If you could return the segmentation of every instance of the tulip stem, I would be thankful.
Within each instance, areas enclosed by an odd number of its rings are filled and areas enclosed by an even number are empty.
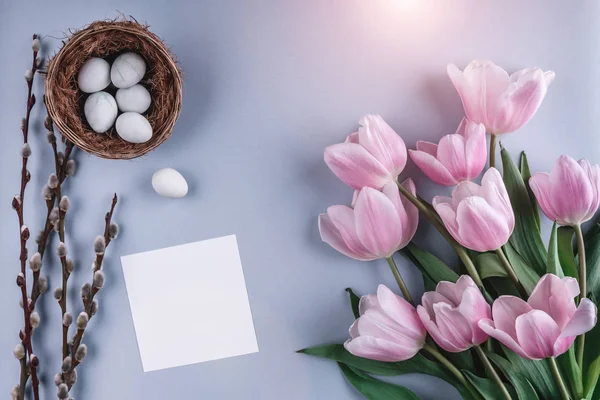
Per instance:
[[[578,276],[580,291],[579,300],[586,298],[587,292],[587,282],[586,259],[584,239],[580,224],[573,227],[576,234],[579,265],[579,271]],[[577,339],[576,346],[576,356],[578,365],[583,368],[584,349],[585,341],[585,334],[581,334]]]
[[[466,387],[476,400],[482,398],[478,392],[466,379],[459,369],[454,366],[450,360],[449,360],[440,352],[433,346],[429,344],[425,344],[423,348],[426,351],[430,354],[438,361],[446,367],[457,379],[460,383]]]
[[[554,378],[559,388],[560,394],[562,400],[569,400],[570,398],[566,387],[559,370],[558,366],[554,357],[549,357],[548,359],[551,370]]]
[[[490,134],[490,138],[489,159],[489,167],[491,168],[495,168],[496,150],[496,139],[497,139],[496,135],[492,134]]]
[[[506,257],[502,249],[497,249],[495,252],[500,260],[508,276],[512,280],[521,296],[526,299],[528,297],[528,293],[520,282],[509,261]]]
[[[500,387],[503,397],[509,400],[513,400],[509,392],[503,382],[486,355],[484,351],[480,346],[477,345],[473,347],[490,375],[497,385]]]
[[[395,262],[391,256],[386,258],[387,261],[399,287],[402,293],[405,300],[414,305],[412,297],[401,275]]]
[[[437,213],[431,209],[397,181],[397,185],[401,194],[406,197],[409,201],[415,205],[418,209],[427,219],[440,233],[452,247],[459,257],[465,266],[469,275],[470,275],[478,287],[483,290],[483,283],[471,259],[466,251],[450,234],[443,224]]]

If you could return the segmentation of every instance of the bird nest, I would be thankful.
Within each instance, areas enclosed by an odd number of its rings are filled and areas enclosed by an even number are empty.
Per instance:
[[[180,112],[182,100],[182,81],[181,74],[174,57],[164,43],[144,25],[132,20],[118,20],[114,21],[97,21],[83,29],[73,33],[61,49],[48,63],[45,99],[49,113],[60,133],[80,148],[89,153],[108,159],[131,159],[144,155],[157,147],[169,138]],[[85,61],[92,57],[99,57],[111,62],[119,55],[128,52],[134,52],[146,59],[147,71],[141,83],[150,93],[153,102],[144,115],[153,129],[153,137],[145,143],[130,143],[120,138],[113,126],[108,132],[100,134],[93,131],[87,122],[83,110],[85,101],[88,95],[79,89],[77,81],[78,74]],[[116,89],[112,84],[105,90],[114,96]]]

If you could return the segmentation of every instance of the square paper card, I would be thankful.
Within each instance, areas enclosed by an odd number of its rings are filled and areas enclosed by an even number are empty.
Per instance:
[[[236,237],[232,235],[224,237],[121,257],[122,266],[141,358],[144,371],[151,371],[258,352],[258,348]]]

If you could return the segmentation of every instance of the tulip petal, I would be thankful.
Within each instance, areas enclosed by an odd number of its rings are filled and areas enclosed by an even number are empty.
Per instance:
[[[580,289],[578,281],[574,278],[570,277],[565,277],[561,279],[564,285],[570,298],[574,298],[580,294]]]
[[[471,341],[473,336],[471,326],[465,317],[455,308],[443,303],[437,303],[433,306],[436,319],[435,317],[436,324],[441,334],[462,351],[472,347]]]
[[[480,186],[473,182],[469,181],[463,181],[457,185],[452,194],[452,200],[453,208],[456,210],[461,201],[469,197],[477,196],[481,196],[482,191]]]
[[[399,217],[393,204],[383,193],[368,187],[364,187],[358,197],[354,210],[357,235],[364,247],[370,252],[381,258],[386,258],[392,255],[399,247],[402,241],[402,230]]]
[[[550,274],[545,274],[537,283],[527,302],[532,308],[541,310],[551,316],[562,330],[571,319],[576,310],[576,305],[564,281],[556,275]]]
[[[583,159],[578,161],[578,162],[587,175],[591,184],[594,200],[589,206],[588,212],[584,218],[586,221],[592,218],[598,209],[600,202],[600,166],[596,165],[591,165],[588,160]]]
[[[511,233],[514,227],[515,219],[511,203],[505,185],[501,176],[497,169],[491,167],[484,175],[482,179],[482,188],[481,193],[491,207],[501,213],[507,222]]]
[[[355,225],[355,212],[350,208],[343,205],[335,205],[328,208],[327,213],[335,227],[336,227],[345,243],[352,253],[362,258],[372,258],[373,255],[362,245],[357,235]]]
[[[552,191],[551,197],[553,206],[562,221],[569,225],[576,225],[584,222],[591,204],[594,202],[594,190],[587,174],[584,170],[575,160],[568,156],[562,155],[554,166],[550,174],[550,179]]]
[[[515,325],[518,317],[532,310],[532,307],[525,301],[517,297],[504,295],[497,298],[492,305],[492,313],[495,326],[498,329],[505,332],[515,340],[517,339]]]
[[[415,205],[408,200],[405,196],[401,196],[396,182],[391,182],[384,186],[383,191],[384,195],[390,200],[396,209],[400,221],[402,232],[402,240],[398,247],[402,248],[405,247],[413,238],[418,226],[418,210]],[[401,184],[405,188],[411,193],[416,196],[416,188],[412,180],[409,178]]]
[[[333,223],[327,214],[320,214],[318,220],[319,230],[322,240],[339,252],[349,257],[362,261],[368,261],[376,259],[378,258],[370,254],[363,254],[356,253],[349,248],[345,242],[339,230]]]
[[[403,327],[415,335],[409,335],[415,340],[425,335],[425,329],[417,315],[414,307],[403,298],[397,295],[384,285],[380,284],[377,291],[377,296],[380,306],[387,315],[394,320],[402,322]]]
[[[435,196],[433,199],[432,204],[435,210],[439,215],[443,222],[445,227],[454,238],[458,240],[459,236],[458,229],[458,225],[456,219],[456,214],[453,207],[452,202],[452,198],[444,196]]]
[[[370,336],[379,338],[390,341],[397,344],[409,347],[422,340],[424,336],[424,330],[422,334],[416,334],[397,322],[382,311],[375,308],[367,310],[360,318],[355,321],[356,325],[356,330],[360,336]]]
[[[344,343],[344,347],[352,354],[356,356],[384,362],[397,362],[407,360],[415,356],[422,347],[422,344],[420,347],[416,346],[406,347],[381,339],[367,336],[361,336],[354,339],[349,340]]]
[[[429,179],[441,185],[448,186],[455,186],[458,182],[441,162],[433,156],[425,152],[416,150],[409,150],[409,155],[413,161]]]
[[[436,292],[448,299],[452,306],[457,307],[460,303],[462,295],[462,291],[455,283],[447,281],[440,281],[436,286]]]
[[[507,133],[512,132],[518,129],[528,122],[538,109],[547,92],[548,87],[543,72],[539,69],[530,69],[519,78],[515,87],[511,87],[511,89],[508,93],[508,98],[507,100],[510,104],[511,113],[509,123],[507,123],[503,133]]]
[[[478,326],[487,334],[492,337],[496,339],[506,346],[514,352],[524,358],[529,358],[528,356],[521,347],[512,336],[502,330],[496,328],[493,321],[489,319],[483,319],[479,321]]]
[[[373,294],[367,294],[369,295],[362,296],[359,301],[359,315],[363,315],[366,311],[367,310],[371,308],[380,307],[379,302],[377,298],[377,295]]]
[[[445,135],[440,141],[438,147],[437,158],[446,168],[457,181],[461,181],[468,179],[467,162],[468,156],[466,152],[466,139],[462,135],[453,134],[449,135]]]
[[[416,144],[416,150],[422,152],[424,152],[430,155],[435,158],[437,158],[437,148],[438,148],[437,144],[425,141],[417,141]]]
[[[435,320],[435,314],[432,306],[436,303],[442,302],[447,304],[451,306],[453,305],[451,301],[441,294],[436,291],[429,291],[424,293],[421,300],[422,306],[427,313],[428,311],[429,317]]]
[[[368,152],[381,162],[384,167],[392,174],[394,178],[400,174],[406,165],[407,159],[407,152],[405,144],[401,137],[379,116],[375,115],[368,115],[361,118],[359,122],[360,127],[358,132],[359,142]]]
[[[533,310],[516,318],[516,326],[517,341],[530,359],[540,359],[549,357],[554,354],[554,345],[560,334],[560,329],[554,320],[547,314],[540,310]]]
[[[581,301],[579,306],[569,322],[561,333],[560,337],[577,336],[589,331],[597,324],[597,307],[593,302],[586,298],[581,300]]]
[[[499,248],[507,242],[512,231],[512,226],[507,225],[507,221],[481,197],[468,197],[459,204],[457,211],[458,236],[457,240],[466,247],[476,251],[482,252],[494,250]]]
[[[473,179],[479,175],[485,166],[487,161],[487,148],[485,131],[485,127],[481,124],[477,124],[473,122],[469,121],[466,126],[464,134],[466,138],[466,157],[467,179]]]
[[[436,343],[442,348],[447,351],[452,352],[458,352],[463,351],[458,347],[457,347],[446,338],[440,331],[428,312],[423,306],[419,305],[417,308],[417,313],[427,331]],[[431,293],[436,293],[434,292],[428,292]]]
[[[533,174],[529,180],[529,184],[532,191],[533,192],[540,207],[546,216],[553,221],[557,221],[559,217],[552,203],[553,195],[552,184],[550,181],[550,174],[543,172],[539,172],[534,174]]]
[[[386,183],[395,179],[388,170],[363,147],[361,145],[353,143],[340,143],[326,147],[324,154],[324,158],[325,162],[334,174],[343,182],[355,189],[360,189],[366,186],[381,189]]]
[[[478,325],[478,322],[482,319],[488,319],[492,317],[490,305],[485,300],[479,289],[475,287],[469,287],[464,290],[458,310],[466,319],[472,331],[471,343],[478,345],[487,340],[488,336]]]

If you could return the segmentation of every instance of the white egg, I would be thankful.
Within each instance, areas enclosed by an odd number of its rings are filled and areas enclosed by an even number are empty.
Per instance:
[[[118,117],[116,121],[116,130],[120,137],[126,141],[132,143],[143,143],[151,139],[152,135],[152,127],[145,117],[135,112],[125,112]]]
[[[188,185],[185,179],[177,170],[170,168],[164,168],[154,172],[152,179],[152,185],[157,194],[172,198],[183,198],[188,192]]]
[[[146,88],[139,84],[137,84],[131,87],[119,89],[116,94],[116,99],[119,109],[123,112],[132,112],[143,113],[148,109],[151,103],[151,98],[150,94]]]
[[[146,71],[146,64],[143,58],[139,55],[135,53],[124,53],[117,57],[112,64],[110,75],[112,82],[117,88],[128,88],[138,83],[143,77]]]
[[[84,105],[84,112],[87,122],[96,133],[103,133],[109,130],[113,125],[117,116],[118,110],[116,102],[111,94],[101,91],[92,94],[88,97]]]
[[[81,68],[78,75],[78,82],[80,90],[86,93],[92,93],[100,91],[106,88],[111,83],[110,74],[110,66],[108,62],[100,58],[91,58],[85,62]]]

